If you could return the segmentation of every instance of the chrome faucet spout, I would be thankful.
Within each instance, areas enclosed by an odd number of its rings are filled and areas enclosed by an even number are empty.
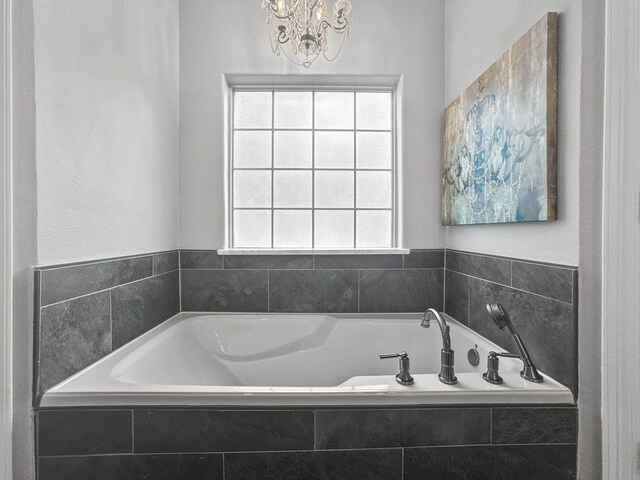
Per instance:
[[[454,366],[454,352],[451,348],[450,329],[441,313],[433,308],[428,308],[424,313],[422,317],[421,326],[424,328],[430,328],[430,317],[435,317],[439,325],[441,331],[443,346],[441,350],[441,370],[438,376],[439,380],[443,383],[451,385],[457,383]]]
[[[439,325],[441,331],[443,342],[443,350],[447,351],[451,351],[450,328],[447,324],[440,312],[439,312],[433,308],[428,308],[424,313],[422,319],[421,326],[424,328],[430,328],[430,316],[435,317]]]

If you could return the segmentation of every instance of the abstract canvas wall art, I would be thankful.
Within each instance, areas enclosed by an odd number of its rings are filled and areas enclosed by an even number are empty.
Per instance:
[[[556,219],[557,61],[558,13],[548,13],[445,109],[444,115],[443,225],[454,225],[546,221]]]

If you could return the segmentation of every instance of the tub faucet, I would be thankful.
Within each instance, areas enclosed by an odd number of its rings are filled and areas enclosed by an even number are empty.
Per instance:
[[[454,352],[451,348],[450,329],[440,312],[432,308],[428,308],[424,313],[422,317],[421,326],[424,328],[430,328],[430,316],[435,317],[439,325],[442,335],[443,347],[441,350],[441,370],[438,376],[439,380],[443,383],[450,385],[456,384],[457,380],[454,367]]]
[[[520,358],[523,364],[523,369],[520,373],[521,377],[530,382],[539,383],[543,382],[543,378],[538,372],[530,357],[530,356],[522,340],[516,331],[505,309],[502,305],[497,303],[493,304],[486,304],[487,312],[498,328],[502,330],[506,327],[512,336],[518,350],[519,354],[494,353],[493,360],[495,363],[495,369],[497,373],[497,356]],[[492,359],[490,354],[487,376],[491,377],[491,365]],[[485,379],[491,383],[497,383],[489,381],[485,376]]]

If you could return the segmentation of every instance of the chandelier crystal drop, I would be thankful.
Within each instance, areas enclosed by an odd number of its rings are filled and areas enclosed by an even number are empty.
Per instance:
[[[277,56],[282,52],[294,63],[308,68],[321,55],[329,62],[335,60],[341,51],[349,32],[352,21],[351,14],[352,7],[349,0],[335,0],[331,15],[329,12],[326,0],[263,0],[262,7],[267,13],[267,22],[272,50]],[[328,39],[327,35],[331,30],[342,37],[340,46],[334,56],[328,56]]]

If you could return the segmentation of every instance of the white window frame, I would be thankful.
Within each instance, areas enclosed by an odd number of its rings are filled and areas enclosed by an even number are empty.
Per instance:
[[[226,244],[223,250],[218,251],[222,254],[237,254],[256,253],[265,254],[298,253],[406,253],[409,251],[400,247],[402,241],[400,224],[401,212],[399,144],[400,132],[399,98],[401,94],[401,75],[374,76],[356,75],[347,76],[323,75],[225,75],[223,84],[225,92],[225,199],[226,203],[225,214]],[[251,249],[234,246],[233,237],[233,176],[234,94],[239,91],[278,92],[310,91],[314,93],[326,91],[347,92],[365,92],[390,92],[392,101],[391,116],[392,157],[391,174],[392,203],[390,208],[391,216],[391,246],[382,248],[356,248],[355,230],[356,226],[355,212],[362,210],[381,210],[373,208],[356,208],[354,202],[354,246],[350,248],[306,248],[286,249],[273,247],[273,213],[272,217],[272,248],[257,248]],[[313,125],[311,129],[293,129],[295,130],[322,131]],[[344,170],[354,171],[354,183],[356,179],[355,172],[360,171],[355,167]],[[312,176],[318,170],[312,160]],[[357,129],[354,121],[353,132],[370,130],[364,129]],[[316,242],[313,232],[315,225],[312,225],[312,242]],[[272,125],[268,130],[273,132],[281,129],[274,129]],[[316,211],[315,205],[306,210]],[[263,129],[242,129],[246,130],[265,130]],[[315,150],[311,157],[315,160]],[[354,184],[354,196],[357,189]],[[354,102],[354,119],[356,106]],[[274,210],[273,203],[270,210]]]

